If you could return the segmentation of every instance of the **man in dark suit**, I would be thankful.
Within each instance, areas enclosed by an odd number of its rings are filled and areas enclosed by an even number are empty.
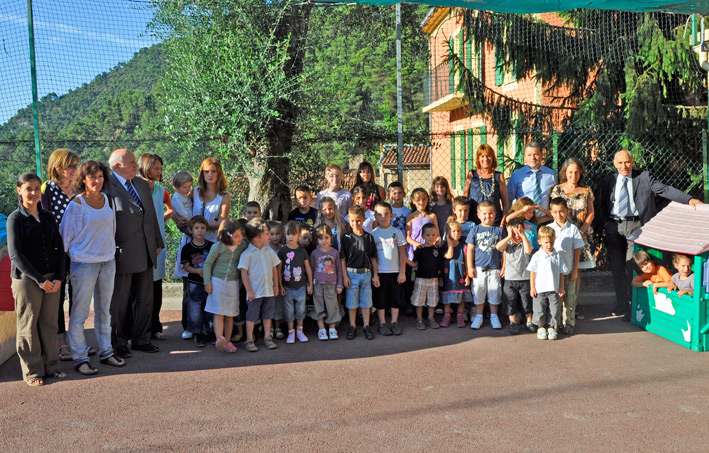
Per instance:
[[[624,149],[615,154],[614,165],[618,172],[605,178],[601,188],[601,195],[598,199],[600,207],[597,211],[600,222],[605,225],[606,239],[613,274],[616,299],[616,304],[612,313],[615,317],[622,315],[624,321],[630,321],[630,303],[632,299],[631,281],[633,276],[634,264],[633,258],[634,242],[642,225],[656,215],[655,195],[674,201],[695,206],[702,202],[680,191],[657,180],[646,171],[633,170],[634,161],[631,154]]]
[[[114,291],[111,303],[112,342],[117,355],[123,358],[132,356],[128,346],[129,339],[133,349],[151,353],[158,352],[158,347],[150,343],[150,334],[153,300],[153,269],[157,262],[157,256],[164,245],[160,232],[150,190],[146,182],[140,178],[136,178],[137,164],[134,154],[126,149],[117,149],[110,155],[109,162],[113,175],[111,179],[110,195],[116,215],[116,270]]]

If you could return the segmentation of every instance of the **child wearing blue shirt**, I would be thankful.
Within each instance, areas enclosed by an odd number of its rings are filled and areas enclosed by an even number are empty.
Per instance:
[[[501,329],[501,324],[498,315],[498,310],[500,302],[501,282],[500,272],[501,268],[501,253],[495,246],[505,235],[504,229],[494,225],[495,213],[495,207],[490,201],[484,201],[478,204],[477,211],[481,224],[472,227],[466,240],[468,247],[466,254],[466,262],[468,275],[473,281],[473,291],[476,315],[471,324],[471,329],[479,329],[483,324],[483,310],[485,301],[487,296],[490,307],[491,317],[491,326],[495,329]]]

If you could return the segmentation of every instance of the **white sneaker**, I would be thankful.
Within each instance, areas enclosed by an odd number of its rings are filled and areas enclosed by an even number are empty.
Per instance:
[[[558,336],[557,330],[555,328],[551,327],[547,330],[547,339],[550,340],[557,340]]]
[[[498,316],[491,316],[491,320],[490,318],[492,328],[495,329],[501,329],[502,327],[501,323]]]
[[[337,340],[339,337],[336,329],[334,328],[330,328],[329,331],[329,338],[332,340]]]
[[[537,338],[541,340],[547,340],[548,336],[546,328],[540,326],[537,331]]]
[[[322,341],[327,341],[328,339],[328,337],[326,329],[322,328],[324,329],[319,329],[318,334],[318,339]]]
[[[471,329],[476,329],[476,330],[481,328],[483,324],[483,318],[482,316],[478,316],[476,315],[471,324]]]
[[[296,333],[296,338],[297,338],[299,342],[304,343],[304,342],[308,342],[308,338],[307,337],[303,332],[302,330],[297,330]]]
[[[295,330],[289,330],[286,342],[288,344],[294,344],[295,342]]]
[[[184,340],[188,340],[193,338],[193,333],[188,331],[183,331],[181,338]]]

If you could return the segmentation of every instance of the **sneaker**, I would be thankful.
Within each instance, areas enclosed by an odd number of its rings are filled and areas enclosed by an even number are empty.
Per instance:
[[[288,344],[294,344],[295,342],[295,330],[289,330],[288,332],[288,336],[286,342]]]
[[[574,331],[574,326],[566,325],[563,329],[564,334],[569,336],[573,335]]]
[[[281,329],[280,328],[276,328],[274,332],[274,335],[276,339],[281,340],[285,338],[285,336]]]
[[[418,318],[416,322],[416,329],[419,330],[426,330],[426,327],[423,320],[423,319]]]
[[[324,329],[319,329],[318,334],[318,339],[322,341],[327,341],[328,339],[328,337],[326,329],[322,328]]]
[[[374,339],[374,335],[369,325],[363,327],[363,331],[365,336],[367,340],[372,340]]]
[[[537,326],[535,325],[531,322],[527,322],[526,325],[527,330],[528,330],[533,333],[537,332]]]
[[[491,321],[491,325],[493,329],[498,330],[502,328],[501,322],[500,321],[499,316],[491,316],[490,321]]]
[[[515,323],[511,323],[509,327],[509,333],[512,335],[518,335],[519,333],[519,329],[517,324]]]
[[[394,322],[392,323],[391,324],[391,331],[394,336],[398,336],[401,335],[402,332],[400,328],[398,323]]]
[[[466,325],[465,314],[463,313],[458,313],[457,316],[457,327],[460,328],[464,328]]]
[[[356,335],[356,327],[354,326],[349,326],[346,336],[347,339],[350,340],[354,339]]]
[[[193,334],[193,339],[195,347],[199,348],[203,348],[207,345],[202,335],[198,334]]]
[[[269,349],[275,349],[278,347],[271,337],[265,337],[264,340],[264,345]]]
[[[537,338],[541,340],[547,340],[548,336],[547,331],[544,327],[539,327],[537,331]]]
[[[440,326],[439,323],[434,319],[436,318],[429,318],[431,319],[427,319],[426,322],[427,326],[428,326],[433,329],[437,329],[441,327]]]
[[[298,341],[302,343],[307,342],[308,342],[308,340],[307,336],[303,333],[302,329],[298,329],[297,331],[296,329],[296,337]]]
[[[193,338],[193,333],[188,331],[183,331],[181,338],[184,340],[188,340]]]
[[[337,340],[339,337],[336,329],[334,328],[330,328],[329,331],[329,336],[330,340]]]
[[[482,316],[478,316],[476,315],[471,324],[471,329],[476,329],[476,330],[481,328],[483,324],[483,318]]]
[[[555,328],[551,327],[547,329],[547,339],[550,340],[557,340],[558,336],[557,330]]]
[[[435,314],[443,314],[444,312],[443,308],[439,308],[441,307],[435,309]]]
[[[380,323],[378,326],[378,331],[380,335],[385,336],[391,336],[392,332],[390,328],[384,323]]]
[[[445,313],[447,314],[444,314],[443,318],[439,326],[445,328],[450,326],[451,322],[451,314],[449,313]]]
[[[246,340],[245,344],[244,345],[245,350],[249,352],[256,352],[258,351],[258,347],[255,344],[254,340]]]

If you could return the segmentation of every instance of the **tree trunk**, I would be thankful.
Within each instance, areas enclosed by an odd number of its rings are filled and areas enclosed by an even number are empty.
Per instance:
[[[281,100],[276,106],[280,114],[278,119],[266,126],[264,147],[255,153],[254,166],[254,174],[262,175],[258,177],[249,177],[249,199],[260,203],[264,219],[284,221],[291,209],[290,168],[290,160],[287,156],[291,151],[298,113],[298,108],[294,101]],[[276,31],[276,35],[280,40],[291,39],[289,48],[290,60],[284,69],[289,78],[298,78],[302,75],[311,4],[304,4],[300,6],[289,6]]]

